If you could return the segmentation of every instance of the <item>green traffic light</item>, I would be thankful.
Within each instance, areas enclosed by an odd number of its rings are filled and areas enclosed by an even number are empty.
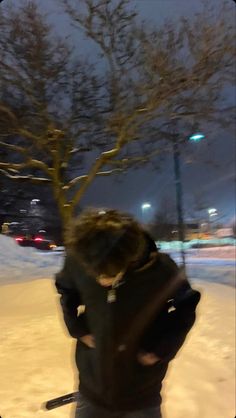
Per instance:
[[[198,133],[191,135],[189,138],[190,141],[198,142],[205,138],[205,135],[201,133]]]

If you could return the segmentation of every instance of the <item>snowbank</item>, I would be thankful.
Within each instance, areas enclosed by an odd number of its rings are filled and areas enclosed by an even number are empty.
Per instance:
[[[61,268],[64,258],[63,251],[55,251],[51,252],[39,251],[29,247],[25,248],[21,247],[11,238],[0,235],[0,284],[17,282],[25,280],[31,280],[39,278],[53,277],[56,272]],[[186,255],[188,276],[195,279],[219,282],[233,286],[235,285],[235,247],[219,247],[219,248],[187,250]],[[180,254],[174,251],[168,251],[177,263],[181,262]]]
[[[229,247],[230,246],[236,246],[236,238],[220,238],[215,239],[209,239],[205,240],[201,239],[196,239],[184,242],[184,249],[187,250],[192,248],[192,247],[200,244],[201,245],[209,246],[211,245],[218,248],[225,246]],[[178,251],[180,247],[181,245],[182,247],[182,242],[178,241],[157,241],[156,243],[160,248],[163,251]]]
[[[185,250],[186,260],[187,262],[191,262],[191,260],[201,259],[202,261],[204,260],[211,259],[212,261],[221,260],[227,260],[229,263],[235,261],[236,253],[236,246],[225,246],[221,247],[204,248],[198,249],[191,249]],[[180,246],[178,251],[172,249],[166,250],[167,251],[162,250],[160,251],[165,252],[171,254],[171,255],[176,257],[180,257],[181,248]]]
[[[185,251],[188,276],[192,279],[204,280],[205,281],[216,282],[232,286],[235,286],[236,268],[235,262],[236,254],[236,246],[224,246],[222,247],[195,249],[188,249]],[[176,262],[180,264],[182,261],[180,252],[177,252],[174,246],[174,250],[170,248],[166,250]]]
[[[189,278],[213,282],[217,282],[235,287],[236,268],[235,261],[236,247],[215,247],[217,248],[212,248],[193,250],[187,250],[186,255],[187,273]],[[172,257],[177,263],[181,263],[181,257],[179,253],[173,252],[169,252]]]
[[[189,249],[187,253],[189,257],[199,257],[203,258],[222,259],[235,259],[236,253],[236,246],[221,246],[223,247],[218,247],[195,249]]]
[[[223,284],[228,285],[235,288],[235,277],[236,271],[235,266],[220,265],[216,266],[211,265],[193,264],[187,264],[187,273],[189,278],[193,281],[197,280],[201,280],[209,282],[214,282]]]
[[[56,253],[39,251],[30,247],[20,247],[13,238],[0,234],[0,283],[10,283],[19,280],[28,280],[33,278],[43,278],[53,276],[61,267],[63,260],[63,256],[58,256]]]
[[[1,331],[0,366],[0,415],[4,418],[73,418],[74,405],[69,405],[47,412],[40,408],[42,403],[51,398],[76,390],[77,373],[74,368],[73,354],[75,341],[67,336],[58,306],[58,298],[51,280],[33,280],[35,281],[1,286],[0,291],[0,327]],[[164,403],[163,408],[164,418],[231,418],[235,417],[234,404],[234,295],[232,288],[217,284],[200,282],[197,286],[203,294],[199,309],[198,321],[179,356],[172,363],[164,387],[163,393]]]

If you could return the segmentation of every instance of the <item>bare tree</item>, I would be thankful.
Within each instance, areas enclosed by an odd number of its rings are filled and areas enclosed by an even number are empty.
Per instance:
[[[68,42],[57,38],[34,2],[29,2],[16,9],[4,6],[0,15],[1,34],[0,43],[0,84],[2,88],[0,106],[1,147],[11,152],[10,156],[5,155],[0,163],[0,172],[12,180],[50,184],[65,227],[91,182],[98,176],[106,176],[149,161],[163,152],[163,140],[180,141],[199,124],[199,120],[214,122],[219,114],[228,116],[233,109],[221,106],[221,94],[225,83],[232,83],[235,51],[232,28],[227,13],[222,9],[218,17],[209,9],[190,21],[182,20],[178,25],[166,24],[160,29],[148,29],[147,25],[140,23],[128,0],[81,0],[76,3],[66,0],[62,2],[74,25],[85,33],[88,38],[98,46],[103,71],[88,59],[84,61],[77,59],[75,51]],[[181,134],[183,125],[186,135]]]
[[[39,11],[35,3],[27,2],[17,10],[10,6],[1,10],[0,19],[1,30],[0,47],[0,83],[1,87],[0,104],[0,134],[1,158],[0,169],[2,174],[13,180],[38,184],[49,184],[52,188],[64,225],[70,216],[71,201],[70,194],[66,192],[73,186],[74,173],[70,170],[77,167],[77,175],[83,167],[83,158],[86,153],[99,147],[100,136],[99,131],[99,124],[96,106],[96,101],[99,94],[99,87],[92,68],[84,62],[74,59],[72,55],[73,51],[69,43],[56,38],[46,19]]]
[[[150,28],[144,23],[140,24],[129,0],[85,0],[74,2],[70,0],[60,0],[71,18],[74,26],[82,29],[88,38],[98,46],[107,69],[106,74],[109,103],[112,103],[109,119],[110,133],[115,140],[122,133],[127,158],[121,161],[112,161],[112,164],[120,167],[128,162],[131,155],[133,165],[151,160],[144,155],[154,157],[164,151],[168,153],[173,152],[173,147],[176,142],[181,146],[186,146],[190,135],[203,127],[209,140],[214,138],[214,131],[217,125],[226,129],[234,127],[235,122],[234,105],[224,102],[225,87],[235,83],[234,61],[235,57],[235,30],[234,23],[226,3],[217,8],[211,3],[205,3],[203,10],[190,20],[182,19],[178,22],[167,22],[160,28]]]

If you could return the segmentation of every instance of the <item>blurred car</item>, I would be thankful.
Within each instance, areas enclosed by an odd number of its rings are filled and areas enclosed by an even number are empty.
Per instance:
[[[53,250],[57,247],[54,241],[45,237],[37,235],[36,236],[24,235],[18,235],[20,236],[15,236],[14,238],[18,245],[22,246],[23,247],[33,247],[39,250],[46,250],[48,251]]]

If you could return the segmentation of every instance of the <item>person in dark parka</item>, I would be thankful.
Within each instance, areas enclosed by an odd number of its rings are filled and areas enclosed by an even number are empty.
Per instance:
[[[65,323],[71,336],[77,340],[76,349],[76,362],[79,372],[79,385],[80,397],[76,412],[76,418],[161,418],[161,394],[162,382],[166,374],[169,362],[174,358],[183,344],[188,333],[195,321],[195,310],[200,298],[200,293],[192,289],[184,274],[167,254],[159,252],[152,238],[132,216],[113,210],[90,209],[83,212],[72,224],[67,236],[65,262],[62,271],[56,275],[56,285],[60,298]]]

